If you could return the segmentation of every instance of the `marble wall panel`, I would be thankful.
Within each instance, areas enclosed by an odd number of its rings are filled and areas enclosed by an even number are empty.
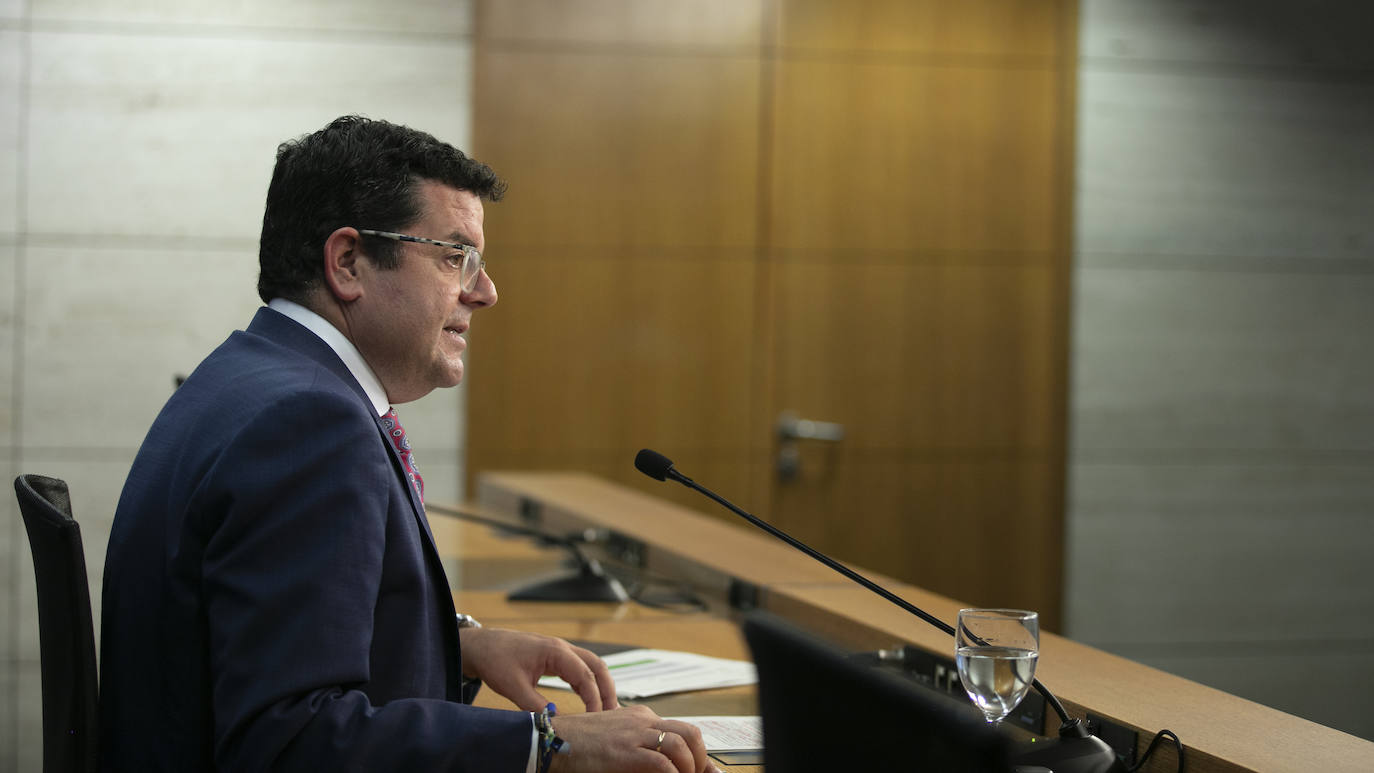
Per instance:
[[[19,329],[18,306],[19,250],[15,245],[0,243],[0,452],[6,451],[16,440],[17,423],[15,397],[17,391],[18,375],[16,355],[19,349]]]
[[[1132,647],[1183,643],[1221,645],[1239,642],[1374,642],[1374,618],[1343,612],[1374,609],[1374,587],[1366,579],[1367,556],[1374,555],[1374,480],[1366,460],[1253,463],[1176,459],[1158,464],[1127,462],[1074,465],[1071,510],[1079,515],[1070,526],[1066,600],[1072,636],[1113,651]]]
[[[256,256],[252,250],[226,251],[166,249],[82,249],[53,247],[30,248],[26,286],[28,301],[24,341],[26,366],[20,382],[25,409],[22,419],[25,451],[48,448],[101,448],[136,449],[171,391],[175,374],[187,374],[233,330],[245,327],[260,304],[255,294]]]
[[[216,36],[34,32],[33,51],[28,202],[32,232],[75,236],[88,245],[112,237],[146,241],[147,237],[256,240],[261,224],[263,199],[279,142],[319,129],[339,114],[358,113],[415,126],[462,147],[468,140],[470,50],[467,44],[447,40],[379,39],[278,39]]]
[[[316,32],[339,31],[382,33],[408,32],[427,38],[470,33],[471,0],[293,0],[287,3],[268,0],[240,0],[230,3],[207,0],[131,0],[117,3],[95,2],[91,0],[30,0],[31,14],[35,20],[75,23],[96,22],[122,25],[169,24],[264,29],[296,29]]]
[[[1315,3],[1294,3],[1283,0],[1248,0],[1244,2],[1217,2],[1213,0],[1157,0],[1145,4],[1131,0],[1084,0],[1081,5],[1082,59],[1093,65],[1115,62],[1135,64],[1150,62],[1201,65],[1236,65],[1311,68],[1374,64],[1374,49],[1368,45],[1368,32],[1374,25],[1374,7],[1363,0],[1338,0]]]
[[[422,462],[450,457],[460,450],[460,445],[467,388],[460,386],[456,388],[437,389],[419,400],[395,406],[413,448]],[[464,380],[469,376],[465,367]]]
[[[9,448],[4,448],[0,458],[0,527],[0,617],[8,623],[0,631],[0,672],[6,670],[18,651],[18,629],[9,622],[16,619],[18,599],[12,582],[19,576],[21,563],[31,561],[26,531],[18,507],[12,483],[19,472],[11,457]],[[0,713],[0,750],[4,749],[6,726]],[[10,699],[0,692],[0,712],[4,711]],[[0,768],[5,763],[0,758]]]
[[[425,483],[425,502],[444,504],[462,503],[463,454],[451,451],[444,455],[436,454],[421,457],[421,470]]]
[[[12,241],[19,228],[22,161],[20,151],[22,104],[22,82],[24,70],[25,38],[22,32],[11,30],[0,30],[0,242]],[[0,19],[8,15],[0,4]]]
[[[0,662],[0,773],[14,773],[17,769],[17,742],[16,733],[19,720],[18,713],[18,673],[16,664],[8,660]]]
[[[1322,450],[1374,451],[1374,407],[1369,388],[1374,378],[1374,273],[1353,275],[1103,269],[1083,267],[1077,273],[1073,374],[1074,449],[1080,461],[1101,451],[1178,452],[1194,449],[1243,451]]]
[[[1187,72],[1107,71],[1086,66],[1080,71],[1076,240],[1081,265],[1148,265],[1160,267],[1344,269],[1374,269],[1374,219],[1367,217],[1374,189],[1374,77],[1312,81]]]
[[[1088,0],[1082,4],[1076,212],[1076,256],[1066,600],[1069,634],[1125,655],[1350,732],[1374,737],[1347,685],[1374,680],[1373,627],[1343,611],[1374,607],[1364,570],[1374,545],[1374,405],[1367,385],[1374,382],[1374,228],[1367,214],[1374,205],[1374,56],[1364,39],[1374,7],[1356,2],[1320,3]]]

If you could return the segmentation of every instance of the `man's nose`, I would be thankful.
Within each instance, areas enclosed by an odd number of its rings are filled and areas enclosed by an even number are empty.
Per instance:
[[[498,299],[496,286],[484,269],[479,272],[477,281],[471,290],[467,291],[461,296],[461,300],[465,305],[477,307],[488,307],[496,304]]]

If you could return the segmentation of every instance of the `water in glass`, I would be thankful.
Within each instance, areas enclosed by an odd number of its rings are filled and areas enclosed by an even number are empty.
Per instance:
[[[1034,612],[1015,610],[966,609],[960,611],[956,639],[956,662],[961,681],[970,698],[983,712],[988,722],[997,723],[1007,716],[1024,698],[1032,685],[1038,659],[1038,615]]]

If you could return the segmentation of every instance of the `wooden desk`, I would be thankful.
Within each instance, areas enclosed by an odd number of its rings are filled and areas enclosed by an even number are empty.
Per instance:
[[[853,648],[870,648],[904,642],[947,656],[953,646],[947,637],[781,543],[745,525],[727,522],[590,476],[558,473],[485,473],[478,484],[481,504],[518,522],[522,514],[536,513],[543,527],[557,532],[593,527],[606,528],[631,547],[636,566],[685,579],[703,591],[740,600],[739,587],[749,590],[743,597]],[[1188,769],[1194,773],[1238,773],[1242,771],[1374,771],[1373,743],[1048,633],[1043,635],[1038,673],[1076,717],[1088,711],[1139,731],[1139,753],[1159,729],[1176,731],[1187,748]],[[953,622],[960,603],[900,584],[893,590],[942,619]],[[1177,768],[1172,749],[1160,749],[1145,769],[1149,773],[1169,773]],[[591,622],[561,621],[577,632]]]

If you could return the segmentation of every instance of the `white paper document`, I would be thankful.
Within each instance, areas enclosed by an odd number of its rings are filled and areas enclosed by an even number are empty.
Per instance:
[[[720,753],[762,751],[763,747],[763,736],[760,716],[689,716],[670,718],[697,726],[701,730],[707,753]]]
[[[691,653],[650,649],[632,649],[603,657],[615,681],[617,697],[635,699],[678,692],[753,684],[757,682],[756,669],[751,662],[710,657]],[[562,678],[545,676],[539,680],[539,686],[571,689]]]

